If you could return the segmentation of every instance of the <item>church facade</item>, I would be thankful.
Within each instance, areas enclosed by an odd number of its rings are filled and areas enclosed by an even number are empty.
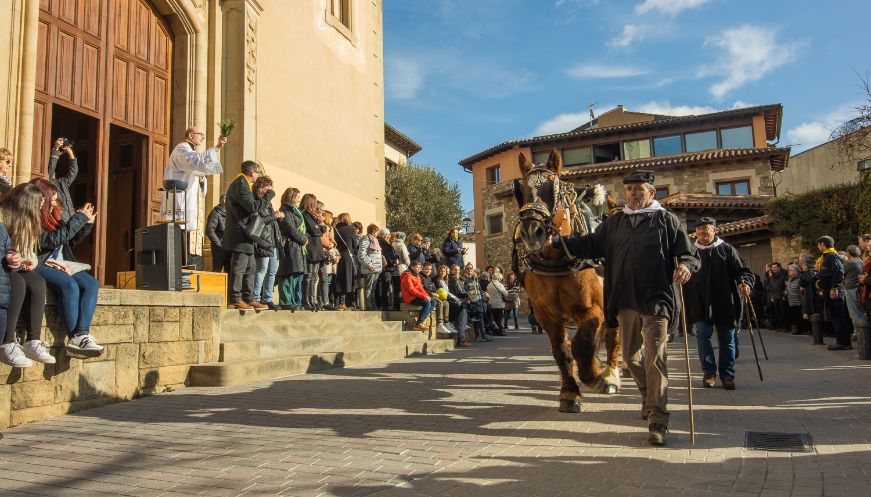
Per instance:
[[[258,160],[275,182],[278,197],[287,186],[315,194],[333,213],[349,212],[355,221],[384,223],[384,122],[382,0],[0,0],[0,26],[9,35],[0,40],[0,64],[9,69],[0,79],[0,145],[14,152],[14,183],[45,176],[51,141],[60,135],[74,141],[80,172],[71,190],[76,205],[93,202],[101,214],[93,238],[76,248],[79,258],[93,263],[99,280],[112,286],[116,272],[132,268],[134,229],[154,223],[160,215],[162,173],[169,154],[190,125],[204,129],[208,147],[217,141],[219,120],[231,119],[238,123],[221,155],[225,174],[209,178],[209,209],[237,174],[242,160]]]

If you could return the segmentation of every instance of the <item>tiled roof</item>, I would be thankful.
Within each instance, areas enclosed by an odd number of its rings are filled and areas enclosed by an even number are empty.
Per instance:
[[[761,209],[774,197],[767,195],[736,195],[732,196],[718,195],[706,193],[677,193],[660,199],[660,203],[665,207],[671,209],[727,208],[730,209]]]
[[[403,147],[407,153],[409,158],[421,150],[423,148],[413,140],[386,122],[385,121],[384,126],[385,141],[391,141]]]
[[[769,158],[772,171],[782,171],[786,167],[789,156],[789,148],[750,148],[746,149],[720,149],[624,161],[616,161],[605,163],[565,168],[560,176],[567,178],[609,174],[629,171],[637,169],[667,169],[684,165],[711,162],[720,162],[728,160],[746,160],[760,158]]]
[[[714,120],[750,114],[764,113],[766,139],[773,140],[779,137],[782,108],[782,104],[771,104],[697,115],[671,117],[651,121],[627,124],[601,128],[591,128],[574,130],[569,132],[540,136],[524,139],[507,141],[459,161],[460,165],[466,167],[485,158],[514,147],[525,146],[541,143],[569,141],[576,138],[610,134],[628,131],[634,131],[681,124],[687,124],[697,121],[703,121]]]
[[[751,218],[722,224],[718,226],[720,236],[728,236],[769,229],[772,219],[770,215],[764,215],[757,217]]]

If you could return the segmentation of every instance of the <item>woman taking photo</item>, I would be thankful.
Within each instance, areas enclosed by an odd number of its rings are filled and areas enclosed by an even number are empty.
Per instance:
[[[84,270],[85,266],[77,263],[73,264],[68,260],[69,243],[86,225],[94,223],[97,214],[89,203],[79,210],[66,222],[62,220],[56,189],[51,183],[42,179],[32,181],[41,192],[44,200],[41,210],[42,235],[39,250],[39,260],[42,264],[37,270],[48,286],[57,296],[61,321],[68,336],[67,349],[77,354],[92,357],[102,355],[103,349],[90,334],[90,327],[96,306],[99,284],[96,279]]]
[[[278,219],[284,215],[280,210],[277,214],[269,204],[260,209],[259,215],[263,221],[264,227],[254,245],[256,264],[255,282],[252,294],[252,303],[257,302],[271,310],[278,310],[278,306],[273,302],[273,293],[278,264],[278,247],[280,240],[279,231],[277,223]],[[251,189],[256,198],[263,198],[273,183],[269,176],[260,176],[255,181]]]

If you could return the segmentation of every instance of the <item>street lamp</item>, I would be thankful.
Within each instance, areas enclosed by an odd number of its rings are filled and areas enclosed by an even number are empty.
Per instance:
[[[465,234],[468,234],[469,227],[471,226],[471,219],[467,217],[462,219],[462,227]]]

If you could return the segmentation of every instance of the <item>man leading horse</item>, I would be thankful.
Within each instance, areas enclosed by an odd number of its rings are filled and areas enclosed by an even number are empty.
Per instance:
[[[677,217],[663,208],[655,199],[654,176],[653,171],[636,171],[623,178],[626,201],[624,210],[610,216],[591,234],[548,237],[546,244],[555,247],[560,246],[577,258],[605,258],[604,287],[607,319],[615,318],[620,325],[623,360],[630,370],[642,397],[641,416],[649,422],[648,442],[654,445],[667,444],[669,413],[667,407],[667,344],[669,323],[680,317],[674,284],[684,285],[700,266],[696,250]],[[675,268],[674,257],[679,261]]]

